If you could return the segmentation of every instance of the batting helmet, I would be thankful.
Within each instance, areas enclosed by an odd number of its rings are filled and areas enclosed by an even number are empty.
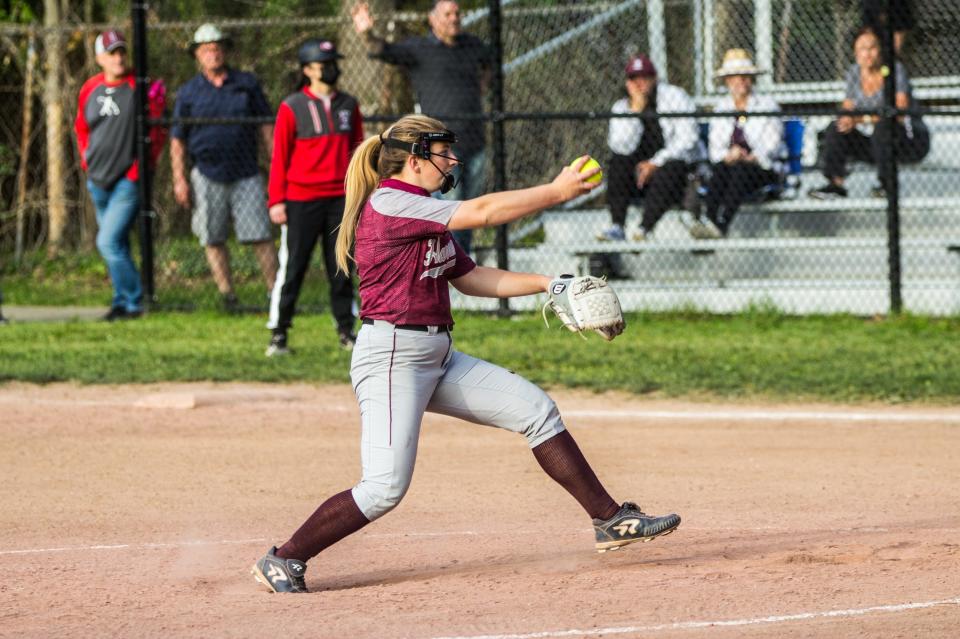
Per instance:
[[[327,40],[313,39],[309,39],[302,44],[299,49],[298,54],[299,61],[301,66],[309,64],[313,62],[325,62],[338,59],[345,57],[338,53],[334,44]]]

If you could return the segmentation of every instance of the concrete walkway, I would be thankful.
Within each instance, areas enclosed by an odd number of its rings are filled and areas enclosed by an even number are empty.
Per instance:
[[[109,307],[71,306],[29,306],[3,305],[2,310],[3,316],[12,323],[31,322],[48,322],[77,320],[82,321],[98,321],[109,311]]]

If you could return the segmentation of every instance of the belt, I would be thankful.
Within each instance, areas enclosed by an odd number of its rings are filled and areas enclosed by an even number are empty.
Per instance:
[[[395,329],[416,331],[432,333],[444,332],[451,332],[453,329],[453,325],[431,325],[409,324],[396,324],[383,320],[377,320],[364,318],[361,324],[368,325],[374,325],[387,326]]]

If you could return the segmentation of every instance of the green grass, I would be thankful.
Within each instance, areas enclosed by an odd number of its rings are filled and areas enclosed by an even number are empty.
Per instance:
[[[842,316],[794,318],[762,311],[727,318],[688,313],[629,316],[627,331],[610,344],[593,334],[585,341],[555,325],[548,331],[537,314],[523,314],[510,320],[458,312],[454,336],[458,349],[507,367],[544,386],[612,390],[667,397],[845,401],[926,402],[949,403],[960,396],[960,320],[910,317],[870,320]],[[0,328],[0,381],[112,383],[174,381],[348,382],[350,355],[340,350],[328,314],[300,316],[290,338],[297,355],[284,359],[267,359],[262,355],[268,336],[263,315],[227,316],[210,311],[187,314],[155,313],[140,321],[113,324],[80,322],[12,325]]]
[[[0,284],[6,304],[35,305],[109,305],[111,293],[110,280],[104,263],[96,251],[66,253],[57,259],[47,260],[41,251],[24,255],[24,262],[17,271],[12,268],[12,260],[7,255],[3,261],[8,265],[8,270],[2,273]]]
[[[20,267],[14,268],[10,256],[0,256],[0,264],[7,264],[7,270],[0,272],[0,288],[3,292],[4,303],[12,305],[90,305],[109,306],[112,294],[111,283],[103,260],[95,250],[87,251],[65,251],[52,260],[41,251],[26,254]],[[214,310],[219,308],[220,296],[211,278],[202,247],[192,238],[174,238],[157,243],[155,250],[155,283],[159,306],[167,309]],[[229,245],[233,277],[237,294],[245,306],[266,307],[266,293],[257,262],[251,249],[231,241]],[[328,309],[327,290],[321,251],[319,247],[314,253],[299,299],[301,306],[318,311]],[[136,262],[140,263],[136,240],[131,241],[131,250]]]

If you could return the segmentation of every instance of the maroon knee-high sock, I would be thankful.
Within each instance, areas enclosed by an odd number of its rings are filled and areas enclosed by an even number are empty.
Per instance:
[[[326,548],[367,525],[369,521],[360,510],[352,496],[351,491],[347,490],[331,497],[326,501],[309,517],[286,543],[277,550],[277,556],[286,559],[296,559],[306,562]]]
[[[568,431],[564,431],[532,449],[538,462],[546,473],[569,492],[581,505],[592,518],[606,520],[613,516],[618,511],[619,506],[606,491],[585,458],[574,440]]]

